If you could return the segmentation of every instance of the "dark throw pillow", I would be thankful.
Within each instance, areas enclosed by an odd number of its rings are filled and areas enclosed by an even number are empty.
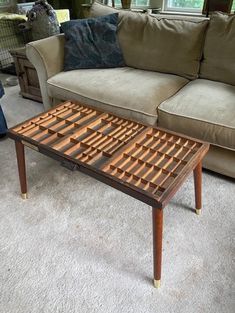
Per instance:
[[[80,19],[73,19],[75,20],[71,20],[61,23],[61,32],[64,33],[68,31],[68,30],[74,26],[80,21],[82,20]]]
[[[104,68],[120,67],[125,65],[121,49],[120,48],[116,33],[118,20],[118,13],[108,15],[95,18],[93,18],[71,21],[61,26],[65,34],[65,46],[64,69],[66,71],[77,69]]]

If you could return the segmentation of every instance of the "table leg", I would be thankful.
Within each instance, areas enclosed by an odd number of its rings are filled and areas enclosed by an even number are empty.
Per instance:
[[[26,199],[27,197],[27,186],[26,177],[25,158],[24,145],[20,142],[19,141],[15,141],[15,145],[16,151],[17,160],[19,176],[20,183],[21,189],[21,194],[23,199]]]
[[[196,212],[199,216],[201,212],[202,203],[202,199],[201,195],[202,191],[202,163],[201,160],[195,168],[194,171],[194,180],[195,194],[195,198]]]
[[[158,288],[160,287],[161,275],[162,252],[162,243],[163,223],[163,209],[153,208],[152,207],[152,211],[153,231],[153,255],[154,275],[154,287]]]

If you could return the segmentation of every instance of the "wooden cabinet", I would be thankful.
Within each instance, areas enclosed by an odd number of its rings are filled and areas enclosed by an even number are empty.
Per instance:
[[[15,49],[10,51],[14,59],[16,70],[17,75],[18,77],[22,96],[36,101],[42,102],[42,98],[40,89],[39,82],[36,70],[32,64],[31,64],[27,58],[25,50],[25,46],[24,48]]]

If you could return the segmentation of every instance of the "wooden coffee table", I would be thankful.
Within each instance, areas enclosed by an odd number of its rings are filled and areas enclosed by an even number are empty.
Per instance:
[[[195,198],[197,215],[201,210],[201,198],[202,160],[209,148],[209,144],[175,133],[122,118],[107,112],[102,112],[82,104],[70,101],[61,104],[48,111],[26,121],[10,129],[8,134],[15,142],[22,197],[27,198],[27,190],[24,145],[63,163],[63,165],[72,170],[79,170],[147,204],[152,206],[153,235],[154,287],[160,287],[162,251],[163,210],[191,172],[194,171]]]

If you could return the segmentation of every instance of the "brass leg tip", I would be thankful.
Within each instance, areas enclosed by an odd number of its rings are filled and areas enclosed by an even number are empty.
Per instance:
[[[154,287],[156,288],[160,288],[161,282],[161,280],[155,280],[154,278]]]
[[[196,209],[196,214],[199,215],[201,214],[201,209]]]
[[[24,200],[28,198],[27,193],[22,193],[21,196],[23,200],[24,198]]]

